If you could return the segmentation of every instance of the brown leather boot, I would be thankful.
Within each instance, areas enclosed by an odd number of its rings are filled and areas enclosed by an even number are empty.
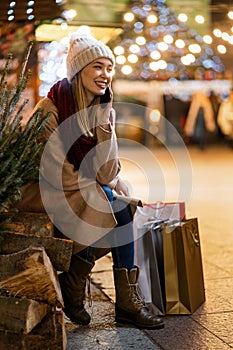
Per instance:
[[[116,298],[115,311],[116,315],[115,318],[116,322],[121,323],[128,323],[133,324],[139,328],[152,329],[156,329],[163,328],[164,324],[161,318],[159,318],[152,313],[146,305],[142,297],[141,291],[139,291],[138,282],[137,284],[139,273],[139,267],[135,266],[134,268],[129,271],[124,268],[113,268],[116,293]]]
[[[90,324],[90,316],[87,312],[84,307],[85,294],[86,280],[92,269],[94,265],[94,262],[90,262],[81,258],[77,255],[72,255],[70,267],[68,272],[64,272],[58,275],[63,298],[64,302],[64,312],[69,319],[74,323],[85,325]]]

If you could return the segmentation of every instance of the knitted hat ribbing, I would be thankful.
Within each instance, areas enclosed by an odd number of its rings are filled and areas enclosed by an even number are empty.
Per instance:
[[[110,48],[100,41],[96,40],[94,37],[86,35],[81,35],[77,33],[73,33],[70,39],[70,43],[68,51],[66,60],[67,72],[67,77],[70,82],[74,76],[86,66],[96,59],[101,58],[109,58],[112,62],[114,66],[115,60],[113,53]]]

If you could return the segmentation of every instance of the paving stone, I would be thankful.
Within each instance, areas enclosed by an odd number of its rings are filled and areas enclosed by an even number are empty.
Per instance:
[[[207,261],[210,261],[215,262],[216,265],[220,268],[228,273],[232,276],[233,274],[233,249],[230,249],[230,247],[224,247],[224,245],[218,246],[218,249],[216,249],[216,244],[215,246],[215,253],[211,252],[212,253],[209,252],[207,256],[208,256]]]
[[[91,350],[95,349],[116,350],[136,349],[149,350],[160,350],[161,348],[150,340],[147,335],[138,329],[133,327],[121,326],[116,326],[114,318],[114,305],[108,301],[103,302],[93,302],[92,311],[88,307],[87,310],[91,315],[92,319],[90,325],[86,326],[80,326],[72,324],[67,318],[65,318],[66,322],[67,342],[67,350]]]
[[[221,296],[221,295],[225,297],[224,298],[228,299],[232,304],[233,306],[233,298],[232,300],[233,292],[233,278],[222,278],[220,279],[206,280],[205,283],[206,287],[208,290],[209,291],[214,291],[216,295]]]
[[[93,331],[91,330],[74,333],[71,335],[68,334],[67,339],[68,347],[67,345],[67,350],[91,350],[95,349],[102,350],[100,349],[109,350],[128,350],[132,349],[151,350],[160,350],[161,348],[155,344],[145,335],[141,331],[137,329],[125,328],[120,328],[115,327],[103,330]],[[76,346],[81,343],[83,347],[78,347]]]
[[[153,339],[156,343],[160,345],[163,350],[225,350],[230,349],[230,346],[220,339],[214,335],[209,331],[189,316],[165,316],[165,328],[161,330],[144,330],[145,333]]]
[[[224,278],[228,278],[232,276],[232,274],[231,274],[223,268],[218,266],[217,264],[212,261],[207,260],[207,258],[206,258],[202,260],[204,261],[203,262],[204,278],[205,282],[210,279]]]
[[[201,315],[196,315],[192,316],[193,319],[204,327],[212,333],[217,337],[223,341],[228,344],[233,343],[233,310],[232,312],[216,313]]]
[[[205,293],[206,301],[197,309],[195,313],[200,314],[213,313],[218,312],[216,313],[223,312],[228,312],[233,310],[233,307],[232,300],[227,298],[223,293],[221,296],[221,291],[216,290],[216,293],[212,290],[207,289]]]

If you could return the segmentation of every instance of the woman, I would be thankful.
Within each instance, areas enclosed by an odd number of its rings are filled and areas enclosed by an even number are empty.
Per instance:
[[[120,323],[131,323],[142,328],[160,328],[164,326],[161,319],[152,314],[145,304],[139,292],[137,282],[140,269],[134,265],[134,249],[132,219],[138,202],[129,197],[129,190],[119,176],[120,170],[116,137],[114,129],[115,115],[112,105],[112,92],[110,87],[114,66],[114,56],[109,47],[89,36],[81,36],[75,33],[71,36],[67,59],[67,79],[57,82],[51,89],[47,97],[41,100],[36,107],[43,109],[44,113],[51,112],[41,136],[42,140],[47,140],[41,161],[40,174],[40,183],[30,184],[24,188],[23,199],[20,205],[21,210],[39,211],[43,208],[53,217],[53,221],[59,232],[74,240],[74,250],[69,271],[58,274],[65,306],[64,311],[72,322],[84,325],[89,324],[91,318],[84,307],[86,279],[93,267],[95,259],[99,257],[111,249],[116,293],[116,321]],[[108,102],[100,106],[105,98]],[[40,190],[42,202],[39,197]]]

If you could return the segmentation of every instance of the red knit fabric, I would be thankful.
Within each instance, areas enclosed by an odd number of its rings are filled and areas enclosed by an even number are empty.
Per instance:
[[[71,86],[66,78],[62,79],[64,80],[59,81],[53,85],[48,94],[47,97],[50,98],[57,108],[58,109],[59,125],[66,120],[67,121],[60,126],[59,131],[61,131],[61,135],[65,150],[66,151],[68,160],[74,165],[75,170],[79,169],[81,163],[83,160],[82,168],[84,175],[90,178],[95,178],[96,176],[93,167],[93,158],[95,151],[96,139],[90,139],[82,135],[81,131],[78,125],[75,113],[75,105],[71,89]],[[71,142],[75,139],[74,143]],[[73,145],[70,147],[71,143]]]

